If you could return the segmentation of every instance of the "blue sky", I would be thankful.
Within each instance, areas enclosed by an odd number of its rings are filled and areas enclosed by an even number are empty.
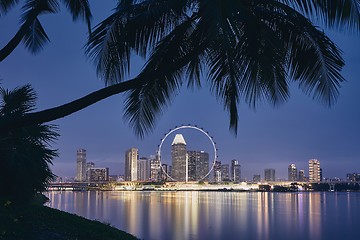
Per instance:
[[[308,159],[315,158],[320,160],[325,177],[344,177],[347,172],[360,172],[360,80],[360,53],[359,36],[329,32],[330,38],[338,44],[343,51],[346,64],[342,73],[346,80],[340,90],[340,96],[336,105],[331,108],[326,108],[298,90],[296,84],[292,85],[290,101],[274,109],[265,102],[252,110],[244,103],[240,103],[238,137],[228,130],[229,118],[223,107],[209,91],[205,81],[202,89],[189,90],[184,88],[160,118],[154,131],[142,139],[137,138],[131,128],[123,119],[124,94],[111,97],[72,115],[53,122],[59,126],[61,136],[53,147],[59,149],[60,156],[54,160],[53,170],[55,174],[62,176],[75,176],[76,149],[85,148],[88,152],[88,161],[93,161],[97,166],[110,167],[110,174],[123,174],[124,152],[131,147],[137,147],[141,156],[148,156],[154,154],[161,139],[166,132],[178,125],[191,123],[202,127],[212,135],[217,144],[219,160],[228,163],[233,159],[238,159],[242,167],[243,177],[252,178],[253,174],[263,174],[264,168],[275,168],[277,178],[287,178],[287,165],[294,163],[301,169],[307,170]],[[62,7],[61,13],[54,15],[43,15],[40,19],[51,40],[44,50],[36,56],[29,54],[21,44],[7,59],[0,63],[0,75],[2,86],[9,89],[30,83],[38,94],[38,110],[44,109],[62,104],[80,97],[103,87],[103,82],[97,78],[93,64],[85,57],[83,49],[87,37],[86,26],[81,22],[73,23],[67,11]],[[1,37],[0,42],[2,48],[14,34],[18,28],[20,12],[15,8],[9,15],[0,18]],[[94,17],[93,26],[110,14],[117,1],[91,1]],[[197,148],[195,144],[198,133],[187,131],[184,136],[190,147]],[[133,75],[141,68],[141,62],[138,57],[133,60]],[[203,137],[204,149],[208,148],[209,142]],[[165,142],[172,143],[170,139]]]

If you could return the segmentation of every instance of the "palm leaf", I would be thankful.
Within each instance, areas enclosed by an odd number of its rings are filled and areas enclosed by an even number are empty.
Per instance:
[[[73,19],[74,21],[80,18],[81,19],[87,23],[89,34],[91,31],[91,22],[92,16],[90,8],[90,4],[89,4],[88,0],[62,0],[67,8],[69,9],[73,17]]]
[[[19,0],[0,0],[0,17],[3,14],[5,14],[13,7],[17,4],[18,4]]]

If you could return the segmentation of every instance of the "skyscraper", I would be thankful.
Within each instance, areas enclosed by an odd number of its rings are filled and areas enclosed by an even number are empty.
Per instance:
[[[208,174],[209,170],[209,155],[207,152],[201,151],[187,151],[188,157],[188,172],[189,180],[197,181],[202,180],[207,180],[207,178],[203,178]]]
[[[160,179],[161,174],[162,174],[160,166],[160,162],[159,155],[157,154],[155,155],[150,156],[150,180],[155,181],[159,181]]]
[[[301,182],[305,181],[305,171],[303,170],[299,170],[298,179],[298,181],[303,181]]]
[[[141,157],[138,161],[137,164],[137,179],[141,181],[148,181],[150,177],[150,163],[149,159],[145,157]]]
[[[221,171],[222,181],[229,181],[231,180],[229,174],[229,164],[222,164],[221,167]]]
[[[264,177],[265,181],[275,181],[275,169],[265,169],[264,172]]]
[[[138,153],[138,149],[136,148],[131,148],[125,152],[125,181],[137,181],[137,169]]]
[[[310,159],[309,162],[309,181],[312,182],[320,182],[321,180],[321,176],[320,161],[316,159]]]
[[[216,159],[213,169],[214,174],[213,177],[215,182],[220,182],[222,181],[221,172],[221,161],[217,160]]]
[[[89,181],[92,182],[99,182],[108,181],[109,179],[109,168],[99,168],[93,167],[89,169]]]
[[[298,180],[297,173],[297,169],[295,164],[290,164],[288,167],[288,181],[296,181]]]
[[[82,182],[82,181],[86,181],[86,150],[84,149],[78,149],[77,152],[77,173],[76,180]]]
[[[231,162],[231,180],[234,182],[240,182],[241,176],[241,166],[238,161],[239,160],[233,159]]]
[[[187,156],[186,143],[184,139],[182,134],[176,134],[176,135],[171,145],[172,166],[172,178],[177,181],[186,181],[187,179],[187,168],[186,164],[187,160]]]

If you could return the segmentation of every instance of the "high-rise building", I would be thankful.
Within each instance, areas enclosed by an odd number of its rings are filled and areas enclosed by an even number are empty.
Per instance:
[[[303,170],[299,170],[298,179],[298,181],[304,182],[305,180],[305,171]]]
[[[160,181],[160,177],[162,173],[161,171],[162,171],[160,167],[160,162],[159,155],[158,154],[150,156],[150,180],[153,181]]]
[[[137,179],[140,181],[148,181],[150,177],[150,163],[149,159],[145,157],[142,157],[138,160],[137,165]]]
[[[312,182],[320,182],[321,180],[321,174],[320,165],[320,161],[316,159],[310,159],[309,162],[309,181]]]
[[[172,178],[177,181],[187,181],[187,163],[186,165],[187,160],[187,156],[186,143],[182,134],[176,134],[174,139],[171,145],[172,167]]]
[[[125,152],[125,181],[136,181],[138,180],[137,175],[137,169],[138,153],[138,149],[136,148],[131,148]]]
[[[190,182],[191,180],[193,181],[206,180],[208,179],[204,177],[208,174],[209,170],[209,155],[207,152],[201,151],[187,151],[188,159],[188,175]]]
[[[222,181],[221,172],[221,161],[216,160],[214,165],[213,170],[214,175],[213,176],[213,180],[216,182],[220,182]]]
[[[290,164],[288,167],[288,181],[296,181],[298,180],[297,173],[297,169],[295,164]]]
[[[86,150],[84,149],[78,149],[77,152],[77,173],[76,180],[81,182],[86,181]]]
[[[356,182],[360,181],[360,173],[348,173],[346,176],[346,180],[349,182]]]
[[[275,181],[275,169],[265,169],[264,172],[264,177],[265,181]]]
[[[231,180],[229,174],[229,164],[222,164],[221,167],[221,171],[222,181],[229,181]]]
[[[261,175],[257,174],[254,174],[253,177],[253,182],[260,182],[261,180]]]
[[[94,167],[89,169],[89,181],[92,182],[99,182],[108,181],[109,179],[109,168],[98,168]]]
[[[90,169],[95,167],[95,163],[93,162],[87,162],[86,165],[86,180],[89,181],[90,181]]]
[[[241,178],[241,166],[238,161],[238,160],[235,159],[231,161],[231,180],[234,182],[240,182]]]
[[[166,164],[162,164],[161,166],[162,168],[160,173],[161,179],[162,181],[166,181],[168,180],[169,170],[168,165]]]

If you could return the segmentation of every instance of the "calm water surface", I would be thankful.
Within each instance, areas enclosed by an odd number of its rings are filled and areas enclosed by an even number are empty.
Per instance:
[[[360,193],[356,192],[348,193],[326,192],[299,193],[235,192],[136,192],[132,191],[120,192],[103,192],[99,191],[77,192],[49,192],[50,207],[77,214],[86,218],[100,220],[143,239],[149,240],[174,239],[184,240],[191,239],[319,239],[360,239]]]

